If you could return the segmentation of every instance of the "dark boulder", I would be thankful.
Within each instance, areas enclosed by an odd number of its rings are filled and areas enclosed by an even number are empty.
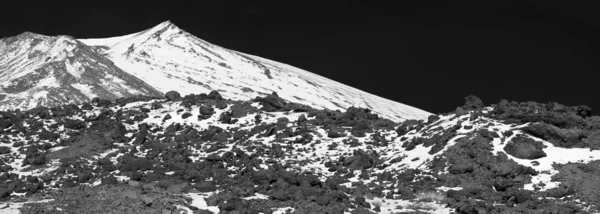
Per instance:
[[[13,120],[6,118],[0,118],[0,130],[5,129],[10,127],[14,124]]]
[[[230,212],[236,210],[241,210],[247,207],[248,206],[245,201],[239,198],[228,198],[230,199],[220,201],[218,207],[221,211],[228,211]]]
[[[202,209],[197,209],[199,210],[196,210],[195,209],[194,214],[215,214],[211,211]]]
[[[213,108],[209,106],[201,106],[199,111],[201,115],[210,115],[214,114],[214,108]]]
[[[402,172],[397,175],[397,179],[399,183],[405,183],[412,182],[416,176],[417,172],[417,170],[413,169],[406,169],[406,170]]]
[[[586,147],[582,143],[581,139],[583,139],[587,136],[588,132],[585,130],[578,128],[574,128],[568,129],[560,128],[550,124],[544,123],[535,123],[521,129],[531,135],[545,140],[551,143],[556,146],[566,148],[577,148]]]
[[[89,103],[85,102],[87,103],[82,104],[82,105],[81,109],[84,110],[92,110],[93,108],[93,106]]]
[[[348,182],[348,180],[344,178],[338,176],[334,176],[326,179],[324,186],[325,187],[335,190],[337,190],[337,186],[340,184],[347,182]]]
[[[513,180],[509,179],[498,178],[494,181],[493,185],[496,191],[504,191],[508,189],[508,188],[513,186],[515,183]]]
[[[366,137],[366,134],[364,130],[354,129],[352,130],[351,131],[351,135],[355,137],[362,138],[362,137]]]
[[[120,170],[124,172],[142,170],[142,171],[146,170],[150,170],[154,167],[151,161],[145,158],[132,158],[130,159],[125,160],[125,163],[121,166]]]
[[[337,138],[346,136],[346,135],[343,131],[338,128],[334,127],[333,127],[329,129],[328,133],[328,137],[331,138]]]
[[[258,97],[254,100],[259,102],[263,105],[262,109],[266,111],[276,111],[283,108],[286,104],[285,100],[284,100],[278,96],[274,91],[272,94],[268,95],[265,97]]]
[[[240,118],[246,116],[248,113],[247,109],[244,107],[247,107],[239,104],[236,105],[233,105],[231,108],[231,116],[234,118]]]
[[[218,109],[222,110],[228,107],[228,105],[224,102],[218,102],[215,107]]]
[[[110,184],[114,185],[119,183],[118,182],[117,178],[112,175],[108,175],[110,176],[101,179],[101,184],[104,185],[112,185]]]
[[[318,198],[317,196],[316,203],[322,206],[327,206],[332,200],[332,198],[327,196],[319,196]]]
[[[355,150],[353,156],[347,158],[343,161],[343,165],[353,170],[362,170],[366,169],[371,168],[375,165],[376,159],[376,157],[371,157],[373,156],[367,153],[362,150]]]
[[[85,128],[86,126],[85,122],[80,120],[69,120],[71,119],[64,121],[64,128],[78,130]]]
[[[453,174],[462,174],[467,173],[473,171],[473,167],[469,164],[465,163],[459,163],[451,165],[448,169],[448,171]]]
[[[473,95],[468,95],[470,96],[465,97],[465,103],[462,108],[465,110],[473,110],[480,109],[484,107],[484,104],[481,99]]]
[[[4,188],[0,188],[0,199],[1,199],[9,197],[11,193],[8,189]]]
[[[222,100],[223,98],[218,91],[214,90],[210,92],[207,96],[207,98],[215,100]]]
[[[44,129],[44,131],[43,129],[39,135],[39,138],[42,140],[48,140],[53,141],[59,138],[60,138],[60,134],[48,131]]]
[[[8,147],[0,146],[0,155],[5,154],[7,154],[11,152],[11,151],[10,147]]]
[[[428,116],[428,118],[427,123],[430,124],[435,122],[440,119],[440,117],[436,115],[432,115]]]
[[[192,114],[188,112],[186,112],[181,115],[182,119],[185,119],[191,116],[192,116]]]
[[[306,114],[302,114],[298,117],[297,121],[298,123],[302,123],[307,121],[307,119],[305,115]]]
[[[414,129],[420,125],[419,121],[415,120],[406,120],[401,123],[401,124],[396,130],[396,134],[397,132],[398,136],[402,136]]]
[[[162,104],[158,102],[155,102],[151,104],[151,109],[153,110],[162,109],[163,107],[163,105]],[[144,112],[143,108],[142,111],[143,112]]]
[[[505,177],[515,177],[521,175],[537,175],[537,173],[533,168],[525,166],[520,165],[514,162],[505,161],[503,162],[498,162],[492,165],[491,166],[491,170],[495,175]]]
[[[106,108],[111,107],[109,106],[113,103],[110,100],[106,99],[98,99],[95,103],[97,107],[102,107]]]
[[[177,101],[181,99],[181,96],[179,92],[174,91],[170,91],[165,94],[165,98],[170,101]]]
[[[199,182],[193,187],[200,192],[212,192],[216,190],[216,186],[214,182],[208,181],[203,181]]]
[[[30,113],[33,115],[37,116],[42,119],[51,119],[52,117],[52,115],[49,108],[40,106],[41,107],[32,108],[34,109],[29,110],[29,114]]]
[[[527,159],[531,160],[546,157],[546,153],[543,150],[545,147],[542,142],[536,141],[528,137],[522,136],[524,135],[520,135],[515,137],[504,147],[504,151],[508,154],[512,155],[514,157],[522,159]]]
[[[530,191],[524,190],[517,190],[514,195],[516,204],[517,203],[523,203],[531,199],[532,197],[532,193]]]

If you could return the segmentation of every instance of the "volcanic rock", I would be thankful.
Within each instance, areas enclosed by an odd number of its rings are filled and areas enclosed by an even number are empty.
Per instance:
[[[531,160],[546,157],[546,153],[543,150],[545,147],[542,142],[536,141],[530,138],[522,136],[516,136],[504,147],[504,151],[513,156],[517,158],[523,159],[527,159]]]
[[[165,98],[170,101],[176,101],[181,99],[181,95],[178,92],[174,91],[170,91],[165,94]]]

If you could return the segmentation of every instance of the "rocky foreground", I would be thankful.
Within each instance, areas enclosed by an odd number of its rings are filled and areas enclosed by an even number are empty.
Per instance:
[[[180,97],[176,92],[168,92],[165,98],[135,97],[114,101],[95,99],[90,103],[49,108],[41,107],[26,111],[0,112],[0,213],[291,213],[592,213],[600,210],[600,117],[591,115],[591,110],[585,106],[569,107],[558,104],[520,103],[503,101],[487,107],[476,97],[469,96],[465,105],[448,114],[429,117],[428,121],[407,120],[399,124],[379,117],[367,109],[349,108],[345,112],[314,109],[308,106],[287,102],[274,94],[248,101],[235,101],[222,98],[218,92]]]

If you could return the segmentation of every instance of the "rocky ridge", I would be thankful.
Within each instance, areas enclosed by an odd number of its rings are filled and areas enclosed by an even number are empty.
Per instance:
[[[59,36],[53,37],[27,32],[16,36],[0,40],[0,109],[4,110],[15,109],[29,109],[40,106],[52,107],[70,103],[77,104],[88,102],[95,97],[112,100],[122,97],[127,97],[135,95],[141,95],[162,97],[163,93],[134,76],[122,70],[107,58],[100,54],[96,48],[88,46],[69,36]]]
[[[589,213],[600,212],[598,184],[600,117],[591,115],[591,109],[584,106],[568,107],[554,103],[547,104],[507,102],[486,106],[474,96],[467,97],[465,105],[448,114],[430,116],[427,120],[409,120],[399,123],[379,117],[368,109],[351,107],[343,111],[321,110],[282,99],[275,93],[245,101],[225,99],[217,90],[206,94],[191,94],[183,96],[176,92],[168,92],[163,99],[140,96],[118,99],[114,102],[104,99],[93,99],[91,103],[65,105],[51,108],[41,107],[26,111],[0,112],[0,193],[0,210],[20,209],[23,213],[264,213],[440,213]]]

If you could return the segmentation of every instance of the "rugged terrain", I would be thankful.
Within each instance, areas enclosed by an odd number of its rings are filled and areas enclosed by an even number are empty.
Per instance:
[[[162,96],[162,93],[138,78],[123,71],[93,48],[88,46],[69,36],[62,36],[52,37],[26,32],[14,37],[0,39],[0,109],[4,110],[11,109],[29,109],[39,106],[56,106],[72,103],[79,104],[90,101],[94,97],[113,100],[120,97],[126,97],[135,95]]]
[[[1,111],[0,127],[0,212],[47,213],[376,213],[599,213],[600,117],[591,115],[591,109],[584,106],[568,107],[556,103],[542,104],[531,102],[522,103],[503,101],[487,107],[475,96],[467,97],[465,104],[451,113],[430,116],[427,120],[408,120],[398,123],[375,114],[368,109],[351,107],[343,111],[324,110],[284,100],[275,93],[248,100],[231,100],[216,91],[205,94],[189,94],[182,97],[178,92],[167,92],[164,99],[136,96],[114,100],[96,99],[89,103],[64,105],[50,108],[40,107],[25,111]]]
[[[398,122],[408,119],[426,119],[431,113],[359,90],[295,67],[259,57],[230,50],[204,41],[166,21],[152,28],[140,32],[118,37],[99,39],[77,39],[67,36],[48,36],[27,32],[17,36],[0,40],[0,110],[29,109],[39,106],[51,107],[66,104],[81,104],[95,97],[114,101],[119,97],[128,97],[136,95],[157,96],[172,90],[179,91],[182,95],[206,93],[215,90],[219,91],[222,95],[235,100],[249,100],[276,92],[283,98],[320,109],[343,110],[351,106],[369,108],[381,116]],[[364,78],[375,78],[366,74]]]

